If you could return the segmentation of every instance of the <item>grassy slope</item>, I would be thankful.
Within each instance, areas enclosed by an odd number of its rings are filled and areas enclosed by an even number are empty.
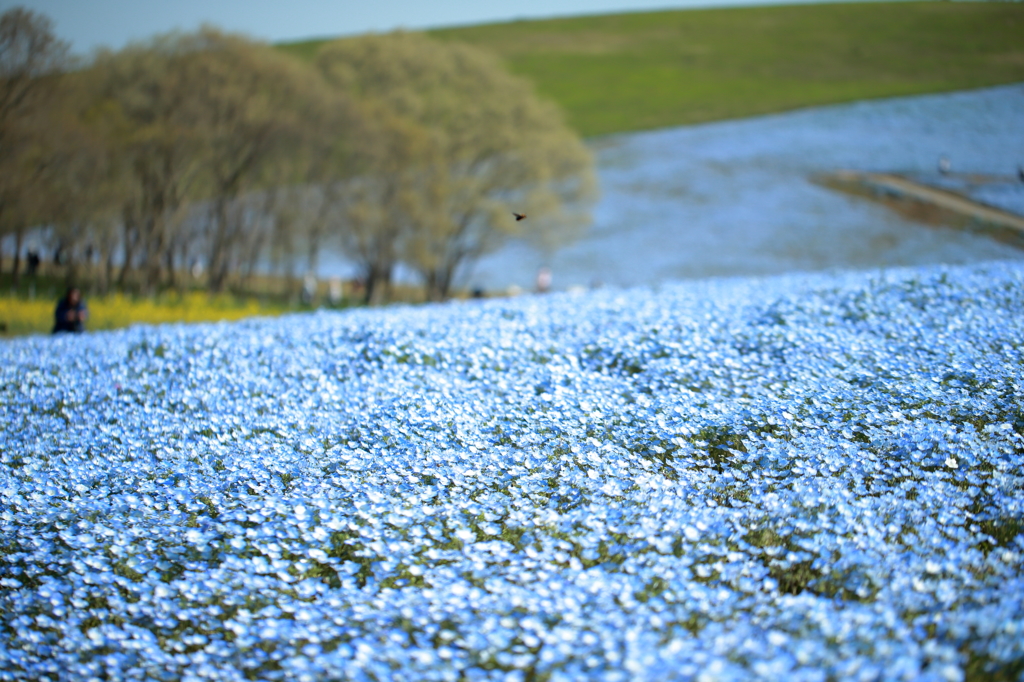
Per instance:
[[[512,70],[533,80],[542,94],[562,104],[572,125],[585,136],[748,116],[843,101],[971,88],[1024,80],[1024,4],[999,2],[898,2],[682,10],[515,22],[430,31],[437,39],[468,42],[500,53]],[[308,41],[280,47],[310,58],[324,41]]]

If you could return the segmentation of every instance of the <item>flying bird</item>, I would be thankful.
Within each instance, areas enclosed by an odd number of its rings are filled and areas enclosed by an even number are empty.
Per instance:
[[[516,221],[520,221],[526,218],[526,214],[522,214],[514,212],[513,213]]]

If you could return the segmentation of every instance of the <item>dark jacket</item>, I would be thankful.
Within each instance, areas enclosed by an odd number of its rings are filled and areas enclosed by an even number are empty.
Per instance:
[[[58,302],[55,312],[55,324],[53,329],[53,333],[66,332],[84,332],[83,313],[88,312],[85,303],[80,300],[75,306],[71,306],[65,297]],[[68,319],[68,312],[76,313],[73,320]]]

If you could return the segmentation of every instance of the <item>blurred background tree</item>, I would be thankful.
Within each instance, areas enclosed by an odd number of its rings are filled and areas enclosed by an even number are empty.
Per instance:
[[[331,203],[331,212],[338,218],[335,224],[343,252],[356,264],[363,287],[364,301],[372,306],[390,299],[393,275],[415,231],[421,227],[414,219],[420,214],[418,178],[426,171],[425,165],[432,158],[428,131],[413,121],[399,116],[379,103],[363,101],[362,106],[363,116],[359,134],[349,149],[347,173],[330,181],[324,198]]]
[[[207,260],[209,288],[214,291],[223,290],[228,277],[248,261],[244,254],[261,251],[260,230],[252,229],[256,216],[267,215],[274,188],[292,184],[302,177],[295,163],[303,157],[303,146],[322,144],[337,131],[314,125],[325,120],[324,109],[344,106],[343,98],[331,95],[311,68],[268,46],[206,28],[197,36],[203,48],[191,51],[176,63],[183,81],[189,84],[189,105],[196,130],[203,141],[204,174],[201,192],[211,200]]]
[[[457,273],[513,236],[522,236],[552,246],[572,239],[589,220],[588,209],[596,188],[591,155],[554,106],[539,99],[528,82],[508,73],[493,56],[470,46],[435,41],[421,34],[399,32],[340,40],[324,45],[315,62],[327,80],[337,88],[391,113],[391,129],[406,131],[388,139],[404,143],[376,145],[377,160],[366,165],[366,174],[354,180],[364,187],[384,180],[372,180],[382,173],[392,176],[376,203],[391,215],[368,210],[351,217],[353,224],[364,218],[389,233],[388,241],[395,244],[401,259],[421,274],[430,300],[447,298]],[[528,213],[530,220],[516,223],[511,212]],[[395,178],[395,165],[405,170]]]
[[[140,271],[140,286],[144,292],[154,291],[166,278],[173,279],[175,233],[187,203],[197,195],[196,181],[204,166],[206,150],[192,99],[194,84],[186,78],[179,64],[188,53],[203,47],[197,36],[168,35],[158,37],[145,44],[133,44],[118,52],[100,52],[90,70],[83,74],[83,92],[92,98],[85,108],[89,123],[94,126],[123,165],[118,195],[113,200],[119,201],[123,256],[117,284],[124,286],[133,268]]]
[[[231,277],[252,266],[270,239],[266,224],[277,189],[302,177],[295,164],[304,157],[303,148],[334,132],[309,125],[324,118],[320,112],[341,101],[321,85],[315,71],[266,45],[206,28],[194,34],[172,34],[114,53],[101,54],[92,69],[98,98],[94,106],[107,112],[102,124],[130,170],[122,220],[125,254],[122,273],[138,265],[146,289],[175,284],[175,272],[194,262],[205,262],[207,287],[213,292],[222,291]],[[200,224],[200,230],[186,229],[183,223]]]
[[[45,204],[42,190],[47,174],[54,172],[56,149],[42,120],[53,105],[60,75],[69,64],[69,45],[54,35],[51,21],[46,16],[18,7],[0,14],[0,238],[12,234],[16,245],[13,263],[13,277],[16,282],[20,272],[22,240],[25,230],[37,222]]]
[[[201,283],[213,293],[241,286],[275,265],[292,280],[316,270],[321,249],[333,245],[357,267],[366,303],[387,302],[400,263],[421,276],[429,300],[447,299],[458,274],[511,237],[522,237],[550,246],[569,241],[586,222],[595,187],[591,155],[554,106],[539,100],[528,83],[507,73],[495,59],[477,49],[402,32],[335,41],[324,46],[312,64],[266,44],[206,27],[191,33],[168,33],[73,65],[46,18],[18,8],[1,15],[0,34],[0,236],[15,234],[15,272],[19,267],[23,235],[32,228],[55,251],[67,281],[88,270],[102,291],[115,287],[147,294]],[[514,222],[512,211],[528,213],[529,221]]]

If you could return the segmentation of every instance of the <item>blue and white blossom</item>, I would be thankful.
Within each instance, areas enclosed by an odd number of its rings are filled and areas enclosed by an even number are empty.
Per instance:
[[[694,282],[663,287],[261,319],[232,324],[148,327],[62,338],[26,338],[0,344],[0,679],[307,680],[480,680],[855,679],[950,680],[1020,673],[1024,660],[1024,265],[996,264]]]

